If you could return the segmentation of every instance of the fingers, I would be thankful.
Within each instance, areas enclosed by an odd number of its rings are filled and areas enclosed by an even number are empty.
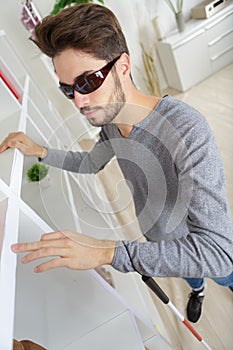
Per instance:
[[[65,241],[69,242],[69,240],[77,244],[82,245],[88,245],[89,247],[89,243],[90,237],[87,236],[80,233],[67,230],[62,230],[64,231],[60,231],[43,234],[41,237],[41,240],[48,240],[59,239],[63,239],[67,238],[67,240]]]
[[[2,143],[0,146],[0,153],[4,152],[6,149],[11,148],[16,148],[20,150],[24,155],[30,156],[37,155],[38,151],[40,155],[40,152],[41,146],[38,145],[25,134],[22,132],[12,132],[14,133],[10,133]]]
[[[28,252],[21,260],[23,264],[26,264],[39,259],[55,256],[58,258],[52,259],[37,266],[34,270],[36,272],[42,272],[59,267],[69,267],[69,258],[68,260],[69,252],[70,240],[64,236],[62,232],[53,232],[41,235],[41,240],[36,242],[22,243],[14,244],[11,248],[14,253],[19,253]]]
[[[4,152],[6,149],[10,148],[10,140],[9,142],[10,133],[7,138],[1,143],[0,148],[0,153]]]
[[[52,259],[47,262],[43,263],[39,265],[34,268],[34,272],[38,273],[43,272],[60,267],[67,267],[68,263],[68,259],[62,258],[64,259],[58,258],[54,258],[56,259]]]
[[[48,240],[53,240],[60,239],[66,237],[65,231],[56,231],[58,232],[54,232],[46,233],[41,236],[41,240],[45,241]]]
[[[12,251],[16,253],[29,252],[38,250],[44,248],[52,247],[57,248],[63,247],[67,245],[65,237],[63,240],[59,239],[47,240],[42,240],[34,242],[25,243],[21,243],[13,244],[11,247]]]
[[[38,259],[56,256],[59,257],[66,257],[68,253],[68,250],[65,248],[58,248],[50,247],[46,247],[29,253],[22,258],[22,263],[26,264]]]
[[[25,139],[26,135],[22,132],[12,132],[14,133],[9,133],[9,134],[1,144],[0,147],[0,153],[4,152],[6,149],[11,148],[20,148],[22,145]]]
[[[59,231],[55,232],[52,232],[43,234],[41,237],[40,241],[24,243],[20,243],[14,244],[11,247],[12,251],[16,253],[28,252],[40,249],[44,247],[48,247],[51,246],[56,247],[60,247],[67,246],[69,241],[67,237],[66,231]]]
[[[0,153],[4,152],[5,150],[9,148],[7,144],[4,142],[0,145]]]

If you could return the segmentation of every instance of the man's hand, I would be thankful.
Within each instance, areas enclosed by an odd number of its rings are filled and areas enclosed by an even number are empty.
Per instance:
[[[29,156],[34,156],[39,157],[43,159],[47,154],[47,149],[44,147],[37,144],[32,140],[25,134],[22,132],[13,132],[8,135],[5,140],[1,143],[0,148],[0,154],[9,148],[18,148],[24,155]]]
[[[99,266],[112,263],[116,245],[116,241],[104,240],[100,240],[81,234],[65,230],[44,234],[41,236],[41,240],[36,242],[14,244],[12,247],[12,251],[16,253],[29,252],[22,259],[22,263],[27,263],[41,258],[52,257],[50,260],[39,265],[33,270],[36,272],[42,272],[59,267],[65,267],[77,270],[86,270],[98,267]]]

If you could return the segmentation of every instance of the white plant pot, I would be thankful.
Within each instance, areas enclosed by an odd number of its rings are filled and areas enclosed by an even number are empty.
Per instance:
[[[185,23],[184,16],[183,12],[180,12],[175,15],[177,26],[179,32],[183,32],[185,28]]]

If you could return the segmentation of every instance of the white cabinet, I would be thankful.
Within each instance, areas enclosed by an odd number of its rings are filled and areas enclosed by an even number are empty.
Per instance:
[[[95,190],[98,184],[94,182],[95,189],[87,186],[86,197],[78,190],[79,179],[73,174],[53,168],[49,170],[52,181],[49,188],[44,188],[38,183],[27,183],[26,172],[29,166],[37,160],[35,158],[25,157],[16,149],[10,149],[0,155],[0,311],[0,350],[12,350],[12,339],[29,339],[51,350],[75,350],[79,349],[114,350],[144,350],[145,344],[150,349],[172,349],[168,339],[164,339],[155,329],[155,324],[161,329],[161,320],[158,314],[156,320],[152,320],[155,307],[151,302],[148,310],[142,299],[150,300],[149,292],[139,280],[140,288],[135,287],[130,275],[124,277],[126,291],[132,290],[134,301],[133,307],[117,290],[113,288],[95,271],[74,271],[66,269],[53,270],[40,274],[34,274],[33,269],[36,263],[25,265],[20,262],[21,256],[12,253],[10,246],[18,241],[32,241],[40,239],[41,233],[67,228],[80,231],[88,226],[88,232],[101,238],[112,229],[112,222],[106,217],[102,217],[92,205],[87,205],[98,193],[101,189]],[[0,142],[10,132],[19,130],[25,132],[39,143],[62,149],[71,146],[74,140],[65,124],[57,114],[55,109],[38,88],[28,75],[22,63],[12,48],[4,32],[0,30],[0,50],[1,56],[0,69],[15,88],[20,98],[16,98],[4,82],[0,78],[0,102],[1,106],[0,125]],[[119,273],[117,279],[121,278]]]
[[[158,52],[167,81],[169,87],[174,88],[180,91],[185,91],[198,83],[225,66],[233,62],[233,4],[230,4],[224,9],[220,11],[212,17],[204,20],[198,20],[192,19],[186,23],[185,31],[181,33],[174,31],[167,36],[164,40],[157,43]]]

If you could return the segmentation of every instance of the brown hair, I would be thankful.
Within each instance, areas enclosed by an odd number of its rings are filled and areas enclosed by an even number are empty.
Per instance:
[[[52,58],[54,57],[66,49],[72,48],[83,51],[99,59],[110,60],[124,52],[129,53],[125,38],[119,23],[113,12],[104,6],[91,3],[86,4],[76,5],[65,9],[56,15],[50,15],[44,18],[41,23],[38,24],[35,31],[35,37],[32,39],[37,45],[43,53]]]

